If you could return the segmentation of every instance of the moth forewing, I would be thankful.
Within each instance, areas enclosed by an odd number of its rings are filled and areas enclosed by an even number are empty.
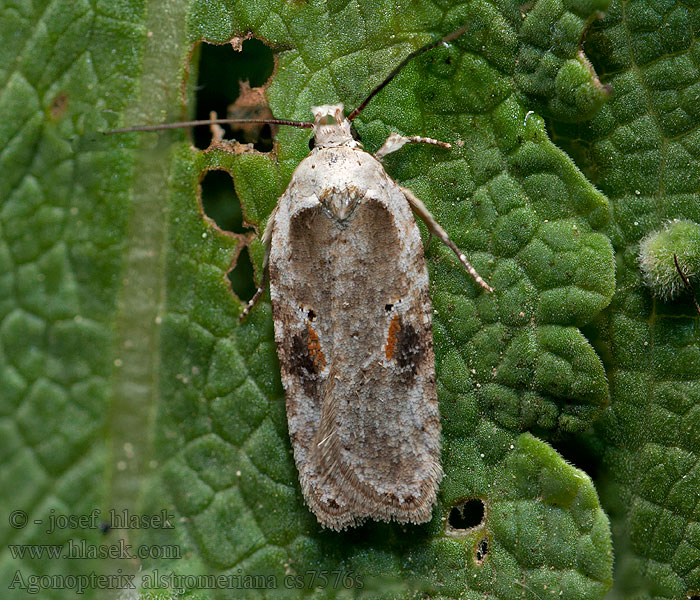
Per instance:
[[[304,498],[322,524],[335,530],[354,525],[364,518],[420,523],[429,520],[442,472],[440,466],[440,425],[435,386],[431,312],[427,272],[420,235],[406,198],[375,158],[356,147],[319,148],[300,164],[279,203],[274,219],[269,262],[270,286],[276,337],[286,398],[289,429]]]

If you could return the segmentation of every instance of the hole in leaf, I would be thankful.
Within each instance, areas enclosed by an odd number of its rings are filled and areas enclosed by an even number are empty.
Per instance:
[[[246,233],[251,230],[244,226],[242,210],[239,200],[235,192],[231,176],[225,171],[214,170],[207,173],[201,183],[201,200],[204,214],[212,220],[221,230],[234,233]],[[227,274],[233,291],[241,300],[247,301],[252,298],[257,288],[254,278],[254,271],[247,247],[244,247],[239,254],[234,268]]]
[[[240,202],[235,192],[232,179],[228,172],[220,170],[213,170],[207,172],[201,183],[201,198],[203,211],[221,230],[236,233],[243,233],[250,231],[243,226],[243,217]]]
[[[271,118],[263,93],[253,93],[255,88],[263,86],[272,74],[274,67],[274,60],[272,50],[259,40],[251,39],[243,42],[241,52],[234,50],[230,44],[218,45],[202,42],[200,46],[199,69],[196,97],[196,119],[209,119],[211,111],[216,111],[218,118]],[[268,151],[272,149],[272,133],[269,125],[234,125],[233,127],[226,125],[227,137],[246,143],[254,143],[257,150]],[[211,135],[207,127],[194,127],[194,145],[201,149],[208,147]],[[240,107],[242,90],[247,99],[244,107]],[[254,98],[262,99],[263,105],[256,108]],[[230,114],[234,105],[238,107]],[[248,82],[243,87],[241,82]],[[266,110],[267,114],[260,114]]]
[[[477,562],[483,562],[483,561],[488,553],[488,538],[484,538],[477,543],[476,554],[476,558]]]
[[[254,278],[254,271],[246,245],[241,251],[238,256],[235,267],[227,274],[233,291],[239,299],[246,302],[250,300],[254,295],[257,289]]]
[[[451,527],[456,530],[465,529],[469,529],[477,526],[482,523],[484,515],[484,504],[482,500],[478,499],[470,499],[453,506],[448,517],[448,522]]]

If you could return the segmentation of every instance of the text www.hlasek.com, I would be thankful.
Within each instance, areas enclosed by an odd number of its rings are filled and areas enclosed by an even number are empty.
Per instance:
[[[58,545],[48,544],[10,544],[8,548],[13,559],[112,559],[181,559],[181,548],[177,545],[141,545],[134,547],[122,539],[113,544],[91,544],[83,540],[77,541],[70,538],[67,543]]]

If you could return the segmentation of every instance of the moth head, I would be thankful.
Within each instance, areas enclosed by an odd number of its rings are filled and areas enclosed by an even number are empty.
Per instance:
[[[352,124],[348,119],[344,117],[344,106],[343,103],[334,105],[323,105],[311,108],[314,116],[314,123],[313,127],[314,137],[314,147],[319,148],[338,147],[342,146],[353,147],[358,147],[360,144],[353,134]]]

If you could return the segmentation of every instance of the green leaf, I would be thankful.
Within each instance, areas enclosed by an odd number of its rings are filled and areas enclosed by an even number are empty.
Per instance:
[[[609,202],[550,140],[540,114],[578,122],[590,116],[608,96],[577,46],[587,22],[602,4],[538,2],[531,8],[488,2],[397,5],[370,2],[208,2],[24,4],[1,8],[0,166],[0,265],[0,451],[5,460],[2,507],[27,511],[31,523],[24,529],[2,520],[5,544],[63,544],[74,537],[95,544],[127,543],[150,550],[137,560],[57,560],[5,555],[0,570],[8,587],[21,575],[11,594],[25,595],[30,575],[136,572],[141,590],[166,596],[180,587],[191,597],[396,597],[422,593],[439,598],[602,598],[611,584],[612,555],[608,522],[590,479],[546,444],[588,430],[610,401],[604,364],[581,331],[611,302],[615,281]],[[410,146],[386,159],[387,172],[421,198],[496,292],[482,294],[450,253],[434,240],[427,253],[435,315],[436,367],[443,424],[443,482],[432,522],[421,526],[374,523],[343,533],[324,531],[303,503],[290,447],[268,300],[239,326],[242,303],[232,292],[227,274],[246,247],[261,278],[262,248],[247,232],[224,232],[204,215],[199,186],[208,170],[229,172],[247,224],[259,233],[298,163],[308,152],[308,131],[280,128],[274,154],[226,144],[200,151],[183,142],[184,132],[101,135],[106,128],[179,119],[192,109],[198,42],[240,42],[247,32],[275,47],[277,64],[266,94],[276,117],[309,120],[311,105],[341,101],[354,108],[409,52],[465,24],[466,35],[415,60],[373,100],[357,122],[366,150],[376,151],[391,131],[452,142],[452,150]],[[158,515],[165,509],[171,526],[106,531],[82,527],[45,533],[51,514],[91,515],[94,508]],[[485,511],[470,528],[456,528],[449,521],[470,499]],[[40,580],[42,598],[74,597],[74,590]],[[191,578],[177,582],[160,576],[174,573]],[[85,596],[101,597],[92,581]],[[196,576],[228,578],[207,584]]]
[[[596,14],[606,9],[608,1],[598,1],[576,3],[557,0],[540,0],[525,14],[515,16],[516,23],[522,18],[519,34],[521,42],[516,63],[514,80],[522,92],[528,96],[528,100],[535,103],[533,107],[544,115],[565,121],[580,121],[593,116],[609,96],[611,90],[599,81],[589,60],[580,48],[582,33]]]
[[[700,222],[698,151],[698,92],[700,84],[696,59],[694,7],[684,4],[642,1],[612,4],[606,17],[593,25],[585,43],[604,83],[615,91],[612,99],[595,118],[578,127],[556,125],[557,140],[568,148],[589,177],[610,198],[614,213],[607,230],[616,250],[617,288],[612,304],[596,322],[592,334],[605,359],[611,392],[611,404],[597,426],[598,446],[608,471],[602,497],[613,519],[617,568],[615,598],[696,598],[700,591],[697,499],[700,492],[697,465],[700,440],[697,415],[700,398],[700,341],[698,312],[672,261],[675,252],[682,268],[690,276],[698,253],[697,242],[684,251],[683,240]],[[681,230],[670,221],[678,219],[687,234],[673,235]]]

